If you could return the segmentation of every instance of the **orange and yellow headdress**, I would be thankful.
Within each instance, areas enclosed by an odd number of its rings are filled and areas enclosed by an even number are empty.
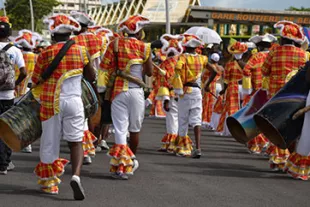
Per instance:
[[[118,32],[124,32],[128,34],[135,34],[139,32],[144,27],[150,23],[149,19],[140,15],[133,15],[126,19],[121,22],[120,23],[118,26]]]
[[[302,44],[305,40],[306,37],[305,36],[303,30],[303,28],[297,24],[293,22],[283,20],[278,22],[274,25],[274,28],[280,29],[280,36],[284,38],[290,39],[299,44]]]
[[[162,35],[160,39],[163,46],[161,49],[162,53],[167,55],[168,54],[172,52],[175,54],[173,55],[178,55],[182,54],[183,50],[182,43],[182,41],[184,37],[180,35],[175,35],[165,34],[163,35]]]

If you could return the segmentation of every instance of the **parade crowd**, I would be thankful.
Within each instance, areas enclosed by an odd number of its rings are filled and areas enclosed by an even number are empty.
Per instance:
[[[22,102],[24,97],[31,95],[40,105],[39,113],[42,130],[40,141],[40,161],[34,169],[41,191],[50,194],[59,194],[60,177],[69,161],[72,168],[72,178],[70,183],[76,200],[84,200],[85,194],[81,182],[80,173],[83,164],[91,164],[95,154],[106,149],[110,158],[110,171],[112,178],[126,180],[140,167],[136,156],[139,143],[139,133],[142,127],[146,107],[150,107],[150,116],[166,119],[166,133],[160,141],[158,151],[184,157],[199,159],[203,154],[200,144],[202,126],[222,136],[231,136],[225,120],[247,105],[259,90],[266,91],[270,100],[301,68],[309,66],[308,41],[300,25],[287,21],[280,21],[273,26],[279,30],[279,39],[271,34],[255,35],[246,42],[240,42],[232,39],[226,48],[214,43],[206,44],[195,34],[163,34],[158,41],[150,43],[144,41],[146,35],[142,29],[151,22],[146,18],[137,14],[126,18],[117,26],[117,32],[95,25],[91,17],[81,12],[71,12],[70,15],[56,14],[44,20],[51,34],[51,43],[45,40],[37,33],[27,30],[21,30],[16,38],[11,39],[12,26],[8,17],[0,17],[0,114],[6,113]],[[288,172],[295,179],[308,180],[310,173],[310,148],[309,129],[310,113],[305,113],[304,123],[299,140],[293,148],[283,150],[274,144],[262,133],[247,142],[245,146],[251,154],[268,156],[271,170]],[[0,140],[0,174],[5,175],[15,167],[11,160],[12,148],[7,140]],[[67,141],[71,154],[70,161],[65,159],[59,157],[61,139]],[[90,110],[85,105],[84,99],[95,100],[93,106],[99,103],[99,107],[90,115],[86,113]],[[152,90],[148,97],[145,97],[145,76],[152,77]],[[27,142],[21,152],[30,153],[32,140]],[[109,148],[107,141],[111,134],[115,136],[114,145]],[[195,132],[192,140],[187,133],[191,128]],[[310,105],[310,95],[308,95],[306,105]],[[18,142],[23,142],[26,137],[26,133]],[[307,76],[310,82],[310,70]],[[88,90],[83,85],[86,81]]]

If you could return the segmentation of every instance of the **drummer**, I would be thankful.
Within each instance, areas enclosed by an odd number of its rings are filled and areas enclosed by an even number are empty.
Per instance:
[[[243,107],[249,102],[251,97],[260,89],[263,87],[264,78],[267,79],[264,76],[263,78],[261,68],[264,62],[267,57],[272,43],[277,41],[276,37],[270,34],[266,34],[261,36],[257,35],[250,38],[249,41],[255,43],[257,47],[258,52],[252,55],[252,56],[246,64],[243,69],[243,81],[242,79],[243,90],[242,92],[248,97],[243,100]],[[265,137],[262,133],[256,137],[248,142],[247,146],[250,152],[254,154],[260,154],[264,153],[269,144],[269,140],[265,138]]]
[[[18,87],[17,85],[15,92],[16,92],[16,97],[15,101],[17,101],[24,95],[28,92],[31,87],[30,85],[31,83],[31,79],[36,61],[37,57],[37,55],[36,54],[32,52],[35,47],[35,45],[36,41],[41,39],[41,37],[36,33],[34,33],[28,30],[21,30],[20,32],[19,30],[19,35],[14,41],[14,43],[20,46],[22,51],[23,56],[25,61],[27,76],[21,83]],[[23,149],[22,148],[22,152],[27,153],[31,153],[32,151],[31,145],[29,145]],[[18,74],[18,71],[16,71],[16,74]]]
[[[79,22],[81,30],[73,33],[76,35],[73,39],[77,44],[86,48],[90,56],[90,59],[97,72],[100,62],[100,53],[102,46],[103,42],[101,38],[93,33],[88,31],[88,27],[94,25],[92,18],[85,13],[76,11],[71,11],[71,15],[75,20]],[[84,155],[84,159],[83,164],[87,165],[92,163],[91,157],[95,157],[95,148],[94,143],[97,139],[93,133],[89,130],[94,128],[89,126],[88,120],[85,120],[84,129],[83,145]]]
[[[286,21],[280,21],[274,25],[275,28],[280,29],[280,37],[281,35],[280,45],[272,49],[269,53],[262,67],[262,75],[269,77],[269,98],[275,95],[285,84],[287,80],[295,74],[301,67],[305,65],[306,59],[306,53],[300,48],[295,46],[296,44],[301,45],[305,39],[302,29],[302,27],[292,22]],[[283,169],[290,154],[288,149],[284,150],[272,145],[269,150],[270,156],[269,163],[270,161],[270,168],[274,171],[279,171]]]
[[[90,82],[95,81],[95,72],[90,61],[86,50],[84,47],[73,44],[62,59],[61,62],[50,76],[44,82],[41,78],[42,74],[64,45],[69,39],[72,32],[81,30],[79,23],[71,17],[61,14],[48,17],[44,22],[49,24],[48,27],[52,35],[52,39],[56,43],[45,49],[38,57],[35,67],[32,79],[34,85],[42,85],[43,89],[40,96],[41,107],[40,112],[40,116],[42,123],[42,133],[40,145],[40,162],[35,169],[35,173],[39,179],[38,183],[41,187],[42,192],[50,194],[58,194],[58,186],[61,181],[58,177],[64,173],[64,167],[70,162],[65,159],[59,158],[60,139],[62,138],[68,142],[71,154],[72,173],[71,184],[73,191],[75,200],[83,200],[85,197],[80,178],[80,173],[83,161],[83,151],[82,144],[84,121],[84,109],[81,96],[82,92],[81,83],[82,75]]]
[[[27,75],[25,67],[25,62],[21,51],[10,43],[8,38],[11,34],[12,30],[11,25],[9,21],[9,18],[5,16],[0,16],[0,50],[7,49],[6,52],[9,56],[11,60],[11,64],[9,66],[2,63],[1,65],[7,66],[11,69],[7,72],[6,76],[0,77],[2,83],[4,82],[6,83],[0,86],[0,114],[1,114],[8,110],[13,106],[15,97],[14,90],[26,77]],[[7,174],[7,171],[13,170],[14,166],[10,159],[12,152],[10,148],[0,139],[0,174],[5,175]],[[15,65],[19,69],[20,73],[16,81],[14,80],[15,74]],[[9,80],[2,80],[3,77],[13,77]],[[0,67],[1,73],[3,73],[6,68]],[[11,44],[10,46],[7,45]]]

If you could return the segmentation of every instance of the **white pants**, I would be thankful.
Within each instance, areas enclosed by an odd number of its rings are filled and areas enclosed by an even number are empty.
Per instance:
[[[166,126],[167,134],[177,134],[178,132],[178,104],[173,97],[169,102],[169,112],[166,112]]]
[[[41,162],[48,164],[53,162],[59,158],[60,144],[60,139],[62,138],[69,142],[81,142],[83,137],[84,131],[84,108],[82,100],[80,97],[73,97],[75,98],[60,99],[60,113],[54,116],[47,120],[42,122],[42,130],[43,130],[40,143],[40,158]]]
[[[210,126],[215,130],[216,130],[219,123],[219,121],[221,116],[222,115],[214,112],[212,112],[211,121]]]
[[[144,94],[143,89],[139,88],[134,88],[124,92],[118,94],[112,102],[111,111],[112,119],[115,130],[115,144],[127,144],[127,135],[128,131],[131,132],[140,132],[142,124],[144,118],[145,106]]]
[[[193,127],[200,126],[201,126],[202,118],[202,98],[201,93],[199,97],[197,95],[192,98],[191,99],[191,94],[186,94],[185,93],[184,98],[180,98],[178,102],[178,123],[179,127],[178,131],[178,135],[183,137],[187,135],[189,125]]]
[[[308,112],[305,114],[304,121],[301,136],[297,146],[296,152],[301,155],[304,156],[310,156],[310,119],[310,112]],[[309,92],[306,103],[306,106],[309,106],[310,104],[310,92]]]

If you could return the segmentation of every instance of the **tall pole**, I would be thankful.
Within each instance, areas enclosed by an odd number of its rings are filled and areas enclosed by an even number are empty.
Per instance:
[[[84,13],[87,14],[88,13],[87,4],[86,0],[84,0]]]
[[[166,16],[166,33],[169,34],[171,33],[171,26],[170,22],[169,9],[169,0],[165,0],[165,4]]]
[[[31,19],[31,30],[34,31],[34,18],[33,7],[32,0],[29,0],[30,7]]]

